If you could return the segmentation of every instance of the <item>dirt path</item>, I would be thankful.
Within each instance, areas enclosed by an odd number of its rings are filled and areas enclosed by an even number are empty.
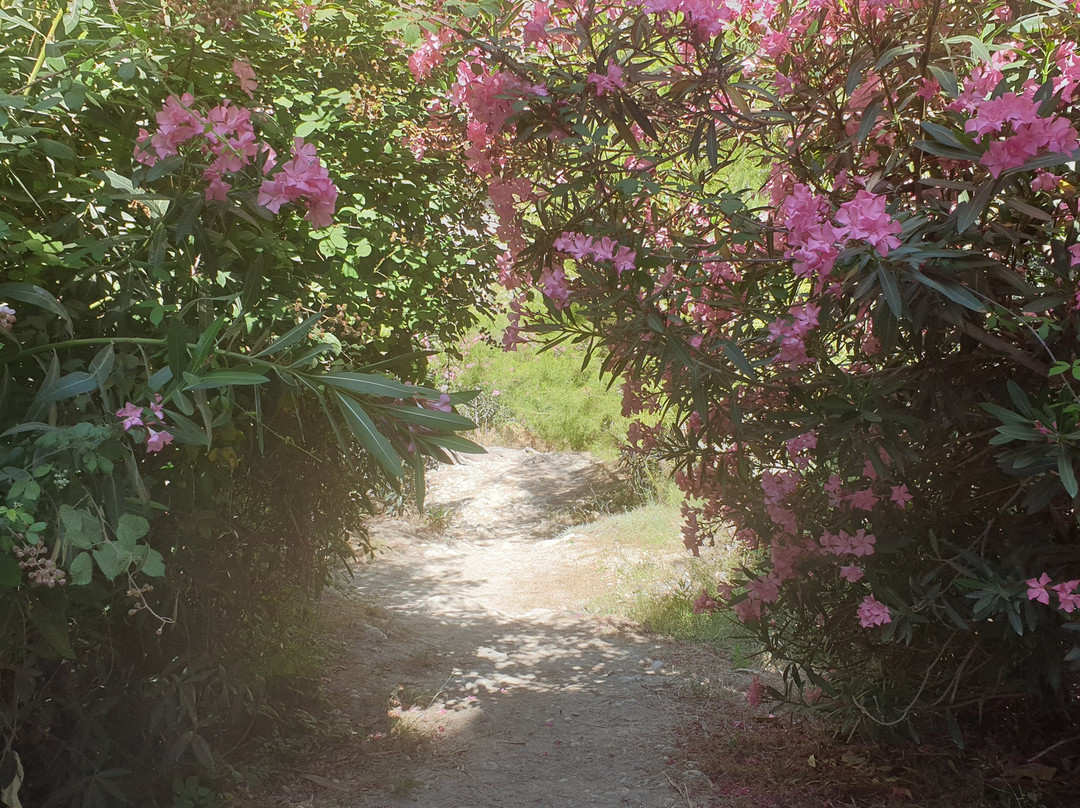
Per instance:
[[[679,748],[679,727],[686,717],[685,696],[711,677],[728,677],[731,693],[747,686],[739,675],[715,671],[718,661],[701,651],[646,637],[633,625],[582,611],[609,583],[596,574],[603,550],[567,531],[577,504],[600,497],[618,483],[611,471],[582,454],[498,449],[429,475],[428,509],[447,523],[437,534],[387,517],[371,523],[372,536],[384,549],[373,563],[359,565],[346,593],[331,600],[328,616],[350,648],[329,685],[340,696],[339,720],[360,737],[361,705],[381,689],[399,743],[388,746],[376,790],[344,762],[321,775],[305,772],[295,782],[288,804],[325,808],[495,808],[583,806],[662,808],[706,805],[709,783]],[[400,743],[407,737],[426,741],[413,748]],[[363,611],[363,603],[378,603],[380,609]],[[367,743],[379,743],[378,731]]]

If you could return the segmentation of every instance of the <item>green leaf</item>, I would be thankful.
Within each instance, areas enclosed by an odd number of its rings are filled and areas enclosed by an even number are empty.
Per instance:
[[[166,347],[168,366],[175,378],[179,379],[188,368],[187,339],[187,332],[183,323],[178,317],[174,317],[169,324],[166,335]]]
[[[957,220],[957,232],[962,235],[980,218],[989,205],[997,189],[997,181],[986,181],[979,189],[973,198],[957,206],[955,213]]]
[[[1058,469],[1062,484],[1068,494],[1072,498],[1076,498],[1079,490],[1077,480],[1075,475],[1071,455],[1063,448],[1059,450],[1057,459]]]
[[[443,431],[472,430],[477,428],[476,423],[462,415],[417,407],[399,406],[380,406],[379,410],[403,421]]]
[[[421,444],[429,443],[452,451],[470,454],[486,454],[487,452],[485,448],[472,441],[457,435],[430,435],[417,438]]]
[[[857,143],[861,146],[864,144],[880,113],[882,107],[880,102],[874,102],[864,111],[862,120],[857,133]]]
[[[919,272],[912,272],[913,276],[921,283],[960,305],[977,312],[984,312],[983,304],[967,289],[957,284],[935,280]]]
[[[64,529],[62,539],[65,544],[80,549],[90,549],[104,538],[101,522],[86,510],[76,509],[68,504],[60,505],[59,514],[60,522]]]
[[[185,391],[203,390],[234,386],[253,385],[267,383],[269,378],[261,374],[249,371],[219,370],[194,378],[198,380],[183,387]]]
[[[415,500],[418,511],[423,515],[424,504],[426,492],[425,479],[425,466],[426,458],[418,451],[413,453],[413,464],[414,480]]]
[[[103,348],[95,357],[91,362],[88,369],[90,374],[96,379],[99,385],[103,385],[108,376],[111,372],[115,363],[115,351],[114,347],[111,343]]]
[[[168,430],[177,442],[181,444],[207,447],[211,446],[211,439],[205,430],[183,415],[173,410],[167,410],[169,425]]]
[[[336,389],[359,394],[399,399],[422,398],[437,399],[441,394],[437,391],[422,387],[406,385],[398,381],[377,375],[352,372],[333,372],[311,377]]]
[[[954,73],[934,65],[930,65],[929,69],[932,74],[937,80],[943,91],[952,98],[956,98],[959,94],[959,88],[957,79]]]
[[[892,272],[883,267],[878,272],[878,276],[881,283],[882,289],[887,302],[892,313],[898,320],[903,316],[903,299],[896,279]]]
[[[131,550],[139,539],[147,535],[149,528],[149,522],[143,517],[129,513],[125,513],[119,519],[116,533],[118,542],[126,549]]]
[[[350,429],[363,448],[371,454],[383,469],[393,476],[400,478],[405,475],[400,459],[388,439],[378,431],[370,417],[357,400],[334,390],[332,394]]]
[[[92,560],[90,554],[84,551],[79,553],[71,562],[68,569],[70,577],[71,583],[75,585],[86,585],[92,580]]]
[[[134,555],[134,559],[136,570],[150,577],[164,577],[166,570],[161,553],[154,549],[144,544],[135,548]]]
[[[99,568],[106,578],[111,581],[128,570],[134,558],[132,553],[115,542],[108,542],[93,551],[93,557]]]
[[[259,352],[254,354],[254,358],[261,358],[289,348],[306,338],[314,326],[322,317],[322,313],[316,313],[291,329],[284,335]]]
[[[227,321],[224,316],[220,316],[201,334],[195,346],[190,364],[193,369],[198,369],[213,350],[217,337]]]
[[[42,388],[35,399],[35,405],[48,406],[54,403],[72,398],[78,395],[97,389],[99,383],[96,377],[82,371],[75,371],[56,380]]]
[[[0,283],[0,298],[15,300],[44,309],[62,318],[67,326],[69,332],[72,332],[72,323],[66,308],[49,292],[38,286],[26,283],[12,282]]]

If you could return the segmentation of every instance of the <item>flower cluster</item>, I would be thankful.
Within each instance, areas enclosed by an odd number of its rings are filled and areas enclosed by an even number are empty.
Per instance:
[[[1000,70],[989,68],[974,72],[965,84],[964,92],[951,107],[972,114],[965,124],[965,131],[974,135],[977,142],[989,141],[985,152],[979,161],[995,179],[1008,169],[1018,168],[1041,154],[1074,155],[1080,147],[1077,131],[1065,117],[1057,115],[1039,115],[1041,103],[1035,99],[1038,86],[1030,86],[1019,92],[996,93],[996,87],[989,87],[990,82],[1004,78]],[[1063,90],[1071,79],[1071,73],[1062,77]],[[992,141],[989,136],[1004,136]]]
[[[127,401],[123,408],[115,412],[116,417],[121,419],[124,431],[129,431],[135,428],[145,428],[147,432],[147,440],[146,447],[147,453],[154,453],[158,452],[173,441],[173,435],[164,429],[156,430],[143,419],[151,420],[158,426],[164,426],[164,412],[161,402],[161,395],[156,395],[155,401],[144,408]],[[150,410],[151,416],[145,415],[145,408]]]
[[[883,625],[892,622],[892,618],[889,610],[887,606],[877,600],[871,595],[867,595],[863,600],[857,610],[860,625],[864,628],[868,628]]]
[[[1028,600],[1036,601],[1049,606],[1051,590],[1058,596],[1058,609],[1068,614],[1080,609],[1080,592],[1076,592],[1080,585],[1080,579],[1067,581],[1054,585],[1049,575],[1044,572],[1037,578],[1028,579],[1026,583]]]
[[[15,310],[6,304],[0,304],[0,330],[11,331],[16,321]]]
[[[276,215],[284,204],[302,202],[306,208],[305,219],[318,229],[332,225],[338,190],[315,152],[314,146],[296,137],[291,157],[276,174],[269,176],[276,166],[277,155],[268,143],[258,140],[251,119],[251,111],[226,100],[203,113],[194,108],[195,98],[188,93],[180,97],[170,96],[156,115],[157,128],[152,134],[145,128],[140,129],[135,155],[137,162],[150,167],[162,159],[179,154],[181,147],[191,148],[211,160],[203,171],[206,201],[226,202],[232,186],[228,180],[255,163],[260,154],[259,168],[266,177],[260,184],[258,203]],[[258,85],[253,71],[246,63],[236,60],[232,67],[242,90],[251,98]]]

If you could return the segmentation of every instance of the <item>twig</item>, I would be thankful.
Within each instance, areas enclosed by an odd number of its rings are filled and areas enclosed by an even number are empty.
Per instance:
[[[1076,735],[1071,737],[1063,739],[1053,744],[1027,760],[1028,764],[1037,760],[1041,757],[1054,749],[1077,740],[1080,740],[1080,735]]]

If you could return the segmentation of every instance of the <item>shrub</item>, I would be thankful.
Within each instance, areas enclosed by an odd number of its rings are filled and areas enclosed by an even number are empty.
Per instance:
[[[458,110],[470,168],[486,181],[503,240],[502,280],[514,293],[509,345],[521,329],[606,350],[603,370],[623,376],[627,413],[670,409],[678,429],[634,427],[634,439],[679,464],[678,481],[698,503],[687,511],[686,540],[692,550],[726,525],[758,553],[758,561],[718,594],[787,666],[788,699],[818,687],[857,723],[897,729],[938,720],[959,739],[961,718],[993,718],[1049,727],[1076,704],[1078,556],[1075,463],[1079,449],[1076,340],[1080,257],[1077,228],[1078,91],[1077,10],[1071,1],[971,5],[905,0],[856,4],[832,2],[696,4],[669,2],[546,5],[471,13],[467,31],[447,10],[417,55],[433,65],[432,91]],[[728,167],[749,153],[770,173],[764,189],[739,187]]]
[[[484,211],[475,187],[453,163],[415,157],[403,142],[423,100],[382,29],[387,9],[376,1],[355,9],[296,10],[291,3],[62,5],[15,1],[0,13],[0,157],[5,177],[0,235],[0,789],[9,790],[21,761],[26,804],[148,804],[174,778],[217,769],[251,726],[257,729],[305,682],[304,626],[331,562],[352,552],[348,532],[372,495],[412,475],[421,494],[425,459],[479,449],[456,433],[473,425],[452,408],[465,399],[425,388],[427,355],[420,337],[452,338],[469,328],[487,300]]]

